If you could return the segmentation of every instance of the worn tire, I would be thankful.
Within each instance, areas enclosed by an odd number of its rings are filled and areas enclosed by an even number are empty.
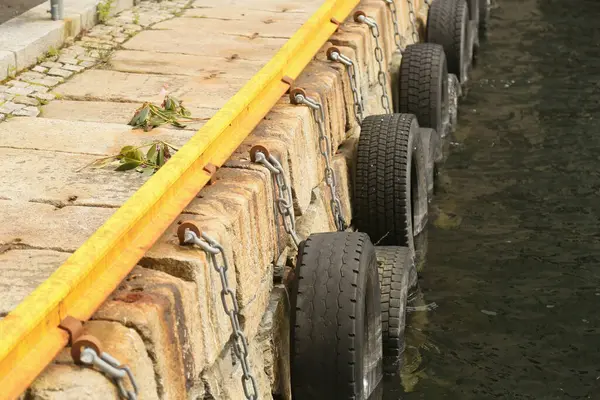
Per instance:
[[[381,295],[382,336],[383,340],[383,368],[386,373],[396,373],[401,367],[405,345],[404,336],[407,298],[409,289],[416,285],[417,275],[413,257],[408,247],[394,246],[381,246],[376,248]]]
[[[479,48],[479,35],[480,13],[479,4],[480,0],[468,0],[468,4],[470,25],[472,35],[473,39],[474,55]]]
[[[480,13],[479,21],[479,35],[481,39],[485,39],[487,36],[489,24],[490,14],[490,0],[479,0],[479,15]]]
[[[292,343],[292,361],[291,366],[293,399],[365,399],[380,381],[382,369],[381,314],[380,292],[376,256],[373,246],[367,234],[354,232],[315,233],[300,245],[297,265],[295,271],[297,278],[292,296],[293,316]],[[366,379],[370,384],[368,389],[364,383],[369,361],[366,356],[370,356],[372,377]]]
[[[427,193],[429,202],[433,198],[434,190],[435,178],[437,174],[437,165],[442,159],[442,145],[441,140],[437,132],[430,128],[421,128],[420,133],[423,143],[424,150],[426,157],[426,171]]]
[[[470,48],[469,39],[469,24],[468,7],[465,0],[434,0],[431,5],[427,23],[427,42],[436,43],[442,45],[446,54],[448,66],[448,72],[457,75],[461,83],[465,83],[468,79],[468,72],[470,64],[472,48]]]
[[[414,251],[414,220],[420,223],[422,216],[427,214],[426,180],[423,167],[425,159],[418,141],[418,122],[413,114],[370,115],[363,120],[357,148],[354,197],[356,230],[367,233],[375,245],[390,245],[407,246]]]
[[[420,126],[432,128],[439,132],[445,131],[445,124],[449,123],[448,104],[448,73],[446,59],[443,48],[440,44],[428,43],[420,43],[407,46],[403,54],[400,69],[398,113],[408,113],[416,115]]]

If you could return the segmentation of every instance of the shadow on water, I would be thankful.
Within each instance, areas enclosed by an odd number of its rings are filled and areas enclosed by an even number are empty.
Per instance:
[[[475,399],[600,399],[600,315],[595,308],[600,302],[600,125],[600,0],[500,0],[492,13],[490,37],[482,47],[478,68],[474,72],[468,93],[460,107],[459,126],[450,146],[450,155],[440,170],[438,195],[431,205],[427,261],[420,278],[421,294],[414,300],[423,304],[437,303],[434,311],[417,311],[408,315],[406,363],[402,376],[385,381],[383,399]]]

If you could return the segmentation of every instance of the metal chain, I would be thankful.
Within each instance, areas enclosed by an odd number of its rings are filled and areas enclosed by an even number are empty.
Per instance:
[[[215,240],[203,232],[201,239],[195,233],[186,228],[184,243],[194,244],[202,248],[208,255],[213,268],[219,273],[222,285],[221,296],[222,303],[225,313],[229,316],[233,332],[234,339],[233,348],[235,354],[241,363],[243,373],[241,381],[246,399],[253,400],[258,399],[258,392],[256,380],[251,371],[247,358],[249,353],[248,348],[248,341],[240,326],[239,317],[239,309],[234,292],[229,285],[227,276],[227,272],[229,268],[228,262],[223,247]],[[219,265],[217,257],[221,253],[222,261],[222,265]],[[231,307],[228,303],[227,299],[231,301]],[[251,388],[247,385],[251,383]]]
[[[291,191],[287,183],[282,165],[280,163],[274,156],[270,155],[266,156],[262,151],[256,151],[255,156],[255,162],[262,164],[271,172],[277,191],[275,201],[279,212],[282,217],[285,231],[289,234],[297,247],[301,241],[296,231],[295,216],[293,209],[293,201]]]
[[[362,94],[359,93],[358,88],[358,83],[356,73],[356,69],[354,64],[352,60],[338,51],[333,51],[329,53],[329,57],[331,60],[339,62],[346,66],[346,71],[348,75],[353,96],[354,104],[354,113],[359,125],[362,123],[363,117],[364,107]]]
[[[409,17],[411,22],[412,28],[412,33],[413,43],[415,43],[419,42],[419,38],[417,28],[416,20],[416,16],[413,4],[413,0],[407,0],[409,9]]]
[[[324,125],[325,117],[324,111],[322,106],[318,101],[300,94],[296,94],[295,99],[296,103],[306,105],[312,109],[319,128],[319,146],[320,152],[325,161],[325,180],[330,190],[331,198],[330,205],[334,220],[338,231],[343,231],[348,227],[341,213],[341,202],[337,196],[335,172],[332,167],[330,152],[331,148],[330,141],[326,134]]]
[[[392,19],[394,31],[394,40],[397,48],[400,54],[403,54],[403,50],[401,46],[401,42],[402,38],[399,29],[399,22],[397,13],[397,9],[395,4],[395,0],[383,0],[387,4],[390,9],[392,15]]]
[[[377,23],[371,18],[364,15],[358,15],[357,20],[368,25],[375,40],[375,44],[374,55],[379,67],[378,77],[378,81],[382,89],[381,103],[386,113],[391,114],[392,113],[390,100],[387,89],[387,78],[385,73],[383,64],[384,58],[384,54],[379,42],[380,32]]]
[[[118,388],[121,396],[125,399],[130,400],[136,400],[138,392],[137,384],[129,367],[120,363],[120,362],[109,354],[103,351],[99,356],[95,350],[89,347],[84,347],[81,353],[80,360],[83,364],[96,367],[109,376]],[[126,390],[124,384],[123,379],[128,376],[134,391]]]

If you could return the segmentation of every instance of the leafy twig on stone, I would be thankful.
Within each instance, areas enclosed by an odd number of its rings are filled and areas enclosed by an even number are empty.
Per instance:
[[[147,131],[164,124],[170,124],[178,128],[185,128],[181,121],[197,121],[202,119],[196,118],[192,118],[190,111],[183,106],[182,102],[173,97],[166,95],[163,102],[160,107],[150,103],[146,102],[137,110],[128,124],[137,128],[142,128]]]
[[[81,168],[77,171],[80,171],[88,167],[93,168],[104,168],[110,166],[116,166],[115,171],[123,171],[134,170],[145,175],[151,175],[164,165],[172,155],[172,152],[176,152],[178,148],[164,141],[157,140],[151,143],[136,147],[134,146],[126,146],[122,148],[118,154],[100,158]],[[147,147],[147,151],[141,151]]]

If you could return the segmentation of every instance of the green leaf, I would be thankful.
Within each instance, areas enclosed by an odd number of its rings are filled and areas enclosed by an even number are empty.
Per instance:
[[[143,169],[142,176],[150,176],[154,174],[155,172],[155,171],[154,167],[148,166],[147,166]]]
[[[147,120],[149,116],[150,109],[147,105],[142,108],[142,109],[139,116],[139,124],[144,124]]]
[[[128,159],[140,161],[140,162],[144,160],[144,154],[137,148],[133,146],[126,146],[121,149],[120,154],[121,158],[124,159]]]
[[[146,159],[150,162],[154,164],[158,163],[157,162],[157,145],[154,143],[152,143],[146,155]]]
[[[124,171],[131,170],[136,168],[142,164],[142,162],[138,160],[127,160],[122,164],[115,169],[115,171]]]
[[[157,163],[156,163],[160,168],[163,164],[164,165],[165,160],[164,159],[165,154],[164,151],[164,146],[160,146],[159,150],[158,151]]]

